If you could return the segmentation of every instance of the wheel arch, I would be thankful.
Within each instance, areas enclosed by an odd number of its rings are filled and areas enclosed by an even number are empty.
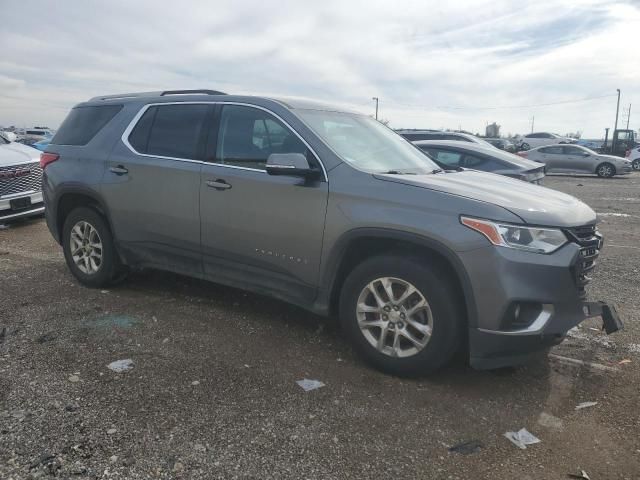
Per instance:
[[[104,217],[112,233],[113,228],[108,210],[105,204],[97,193],[92,190],[80,187],[69,187],[64,189],[58,194],[55,204],[55,228],[59,240],[62,241],[62,231],[65,220],[69,213],[75,208],[83,206],[93,208]]]
[[[470,279],[462,263],[454,252],[445,245],[436,240],[416,234],[389,229],[375,228],[359,228],[345,233],[338,240],[332,249],[327,258],[321,280],[322,290],[316,303],[316,309],[332,315],[337,314],[337,306],[342,285],[349,272],[363,260],[373,255],[388,253],[402,253],[423,256],[446,270],[450,275],[452,280],[459,288],[465,309],[467,324],[475,324],[477,315],[475,305],[475,301]]]

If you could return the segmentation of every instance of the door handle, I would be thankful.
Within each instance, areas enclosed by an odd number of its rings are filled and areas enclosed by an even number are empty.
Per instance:
[[[232,185],[226,182],[225,180],[221,179],[218,179],[214,180],[207,180],[206,183],[208,187],[213,188],[217,190],[224,190],[232,188]]]
[[[119,166],[113,166],[109,168],[109,170],[117,175],[124,175],[128,173],[128,169],[126,168],[122,165],[117,165]]]

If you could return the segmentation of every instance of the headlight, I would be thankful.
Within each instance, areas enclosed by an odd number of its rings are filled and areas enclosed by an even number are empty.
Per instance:
[[[461,217],[460,221],[464,225],[484,235],[493,245],[519,249],[537,253],[541,253],[548,254],[553,252],[568,242],[564,233],[560,229],[555,229],[536,227],[528,227],[517,225],[501,224],[490,221],[465,217]]]

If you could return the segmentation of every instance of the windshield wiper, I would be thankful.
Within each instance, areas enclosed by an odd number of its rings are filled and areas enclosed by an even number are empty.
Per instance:
[[[435,169],[431,171],[431,174],[435,174],[442,173],[445,171],[442,169],[437,168],[439,169]]]
[[[411,172],[405,172],[394,170],[388,170],[390,171],[380,172],[383,174],[405,175],[415,175],[415,173]]]

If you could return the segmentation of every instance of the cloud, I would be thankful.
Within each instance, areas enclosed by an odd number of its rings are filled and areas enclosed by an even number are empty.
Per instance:
[[[384,1],[262,2],[256,0],[176,2],[72,1],[47,5],[31,1],[19,2],[4,12],[0,41],[4,48],[0,68],[0,124],[47,124],[56,127],[73,104],[99,94],[181,88],[214,88],[232,93],[304,96],[358,108],[372,114],[372,95],[380,98],[381,115],[397,127],[446,127],[482,131],[486,122],[498,121],[504,133],[528,131],[533,114],[538,128],[563,133],[582,129],[588,136],[599,136],[615,119],[615,99],[610,98],[553,107],[491,110],[478,107],[528,105],[607,94],[621,88],[624,104],[640,102],[640,94],[634,90],[640,81],[640,65],[635,61],[632,43],[640,26],[640,10],[631,2],[600,0],[531,1],[485,0],[464,2],[408,1],[400,3]]]

